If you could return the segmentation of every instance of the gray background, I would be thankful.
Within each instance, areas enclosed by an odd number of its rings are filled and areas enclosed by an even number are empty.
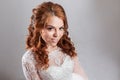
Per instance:
[[[77,51],[79,55],[80,61],[81,64],[89,78],[89,80],[120,80],[120,50],[120,20],[120,0],[53,0],[51,1],[57,2],[63,6],[67,14],[69,26],[69,30],[71,38],[75,45]],[[0,80],[25,80],[22,70],[21,62],[21,58],[25,51],[25,40],[27,33],[27,27],[29,24],[32,8],[36,6],[38,4],[42,2],[48,0],[0,0]]]

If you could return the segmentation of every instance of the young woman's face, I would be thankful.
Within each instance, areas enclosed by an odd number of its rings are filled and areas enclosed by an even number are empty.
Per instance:
[[[62,19],[56,16],[51,16],[53,17],[49,17],[47,20],[45,28],[42,29],[40,33],[41,33],[41,35],[42,39],[46,42],[47,46],[49,46],[53,47],[57,46],[57,44],[63,35],[64,33],[64,24]]]

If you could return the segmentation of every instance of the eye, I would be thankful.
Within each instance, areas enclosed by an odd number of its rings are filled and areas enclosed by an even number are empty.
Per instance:
[[[61,27],[58,29],[63,30],[64,30],[64,27]]]
[[[49,28],[46,29],[48,30],[52,30],[54,28],[51,27]]]
[[[55,28],[52,26],[47,26],[47,30],[51,31],[52,30]]]

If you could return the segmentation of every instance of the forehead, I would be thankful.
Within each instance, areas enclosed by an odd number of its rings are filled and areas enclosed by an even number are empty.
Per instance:
[[[49,18],[48,16],[46,23],[47,25],[51,25],[57,27],[65,26],[64,25],[64,23],[62,19],[56,16],[50,16]]]

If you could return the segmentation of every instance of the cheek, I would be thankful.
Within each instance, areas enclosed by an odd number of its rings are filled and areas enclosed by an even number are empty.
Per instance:
[[[63,36],[64,32],[61,32],[60,34],[60,38]]]
[[[61,34],[64,35],[64,31],[62,31]]]
[[[48,41],[51,37],[52,34],[46,31],[45,32],[41,34],[44,41]]]

